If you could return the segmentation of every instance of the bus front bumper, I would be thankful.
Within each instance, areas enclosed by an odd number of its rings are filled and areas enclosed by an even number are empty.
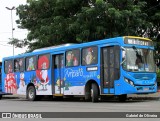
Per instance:
[[[115,95],[128,94],[145,94],[156,93],[157,91],[157,84],[153,85],[148,85],[144,86],[144,85],[133,86],[129,84],[125,84],[125,86],[123,83],[123,86],[116,86],[115,84]]]

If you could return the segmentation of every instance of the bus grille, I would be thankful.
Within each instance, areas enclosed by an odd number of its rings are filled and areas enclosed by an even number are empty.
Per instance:
[[[154,78],[154,75],[152,74],[134,74],[134,78],[136,79],[145,80],[150,80]]]

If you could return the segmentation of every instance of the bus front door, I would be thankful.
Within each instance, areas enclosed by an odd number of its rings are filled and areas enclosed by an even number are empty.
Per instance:
[[[119,71],[120,63],[119,65],[120,59],[120,51],[119,46],[115,45],[117,46],[109,46],[101,48],[101,66],[102,64],[101,69],[101,92],[102,90],[101,94],[114,94],[114,81],[118,79],[120,74],[119,75]]]
[[[64,85],[63,87],[64,81],[64,77],[63,79],[64,72],[63,74],[64,64],[64,54],[56,54],[52,56],[53,61],[53,65],[52,69],[53,67],[52,76],[53,77],[52,86],[53,94],[56,95],[63,95],[64,91],[63,89]]]

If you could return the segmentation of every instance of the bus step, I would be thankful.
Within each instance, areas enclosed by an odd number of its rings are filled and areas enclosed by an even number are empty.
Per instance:
[[[53,94],[53,96],[63,96],[63,94]]]

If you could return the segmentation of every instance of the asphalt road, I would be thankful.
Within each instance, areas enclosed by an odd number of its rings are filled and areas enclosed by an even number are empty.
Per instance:
[[[62,101],[53,101],[49,100],[35,101],[34,102],[26,100],[25,98],[18,98],[15,97],[11,98],[2,98],[2,100],[0,100],[0,112],[6,111],[5,112],[9,111],[13,112],[15,111],[19,112],[23,111],[28,112],[74,112],[72,111],[77,112],[112,112],[143,112],[147,111],[154,112],[160,112],[160,100],[130,100],[124,103],[116,101],[116,100],[103,101],[96,103],[81,101],[74,101],[70,100]]]
[[[115,100],[103,101],[96,103],[81,101],[77,100],[77,101],[68,100],[62,101],[55,101],[44,99],[46,100],[38,101],[34,101],[34,102],[26,100],[24,97],[16,98],[18,97],[6,97],[1,99],[0,102],[0,112],[160,112],[160,100],[158,99],[153,100],[146,99],[148,100],[129,100],[126,102],[125,103],[119,102]],[[78,121],[83,119],[74,119],[66,118],[68,119],[64,119],[68,121],[74,120]],[[92,119],[88,118],[87,121],[95,121],[100,119]],[[150,121],[150,119],[143,118],[139,120],[146,121]],[[128,118],[124,120],[128,120],[131,121],[135,119],[131,118]],[[62,119],[56,119],[57,121],[61,120],[65,121]],[[123,119],[121,118],[117,120],[121,121]],[[158,121],[160,119],[153,119]],[[101,118],[100,120],[106,120]],[[110,119],[113,120],[113,119],[114,118]]]

